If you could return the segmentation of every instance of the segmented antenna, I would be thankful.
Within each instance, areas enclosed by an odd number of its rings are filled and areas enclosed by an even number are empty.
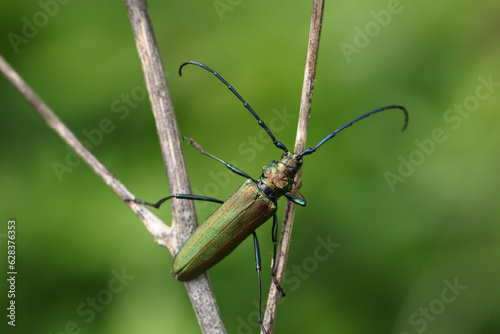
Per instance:
[[[220,81],[224,83],[227,87],[243,104],[246,109],[250,111],[250,112],[257,120],[259,125],[265,130],[272,140],[274,145],[280,149],[285,150],[283,151],[288,152],[288,150],[284,144],[276,140],[273,134],[269,128],[250,106],[232,86],[223,78],[216,72],[207,66],[201,63],[193,61],[189,61],[182,64],[179,68],[179,75],[182,76],[181,71],[184,66],[190,64],[199,66],[215,75]]]
[[[403,106],[395,105],[392,105],[384,107],[372,111],[360,116],[354,120],[347,123],[338,129],[331,133],[317,144],[317,145],[312,148],[308,148],[298,155],[301,157],[314,153],[317,149],[327,141],[334,137],[338,133],[346,128],[363,119],[371,115],[385,110],[392,109],[400,109],[404,112],[405,116],[405,122],[403,126],[402,131],[406,129],[408,123],[409,117],[407,110]]]

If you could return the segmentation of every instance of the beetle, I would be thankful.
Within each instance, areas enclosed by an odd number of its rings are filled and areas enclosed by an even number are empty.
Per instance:
[[[213,266],[227,256],[245,239],[251,234],[253,235],[259,289],[258,322],[262,330],[266,333],[262,323],[261,312],[261,262],[259,245],[255,230],[273,216],[272,235],[272,241],[274,245],[272,268],[273,283],[284,296],[283,290],[276,279],[274,265],[276,261],[277,228],[278,222],[276,213],[278,199],[283,196],[294,203],[306,207],[306,200],[298,191],[294,183],[295,176],[302,166],[304,156],[312,154],[321,146],[341,131],[359,121],[373,114],[390,109],[399,109],[404,112],[405,120],[402,131],[406,129],[409,117],[406,109],[399,105],[390,105],[368,112],[345,124],[327,136],[315,146],[297,154],[288,150],[284,144],[277,140],[269,128],[237,91],[219,74],[204,64],[192,61],[181,64],[178,75],[182,75],[182,68],[189,64],[201,67],[214,75],[241,101],[246,109],[254,116],[258,123],[267,133],[276,147],[284,151],[279,161],[271,161],[270,166],[264,166],[260,177],[256,180],[240,169],[205,151],[201,146],[191,139],[183,137],[193,146],[203,154],[222,163],[232,172],[247,179],[242,184],[226,202],[209,197],[187,194],[175,194],[164,198],[155,203],[134,199],[135,203],[146,205],[158,208],[166,201],[173,198],[214,202],[222,204],[194,232],[182,246],[173,259],[172,276],[181,281],[187,281],[193,279]]]

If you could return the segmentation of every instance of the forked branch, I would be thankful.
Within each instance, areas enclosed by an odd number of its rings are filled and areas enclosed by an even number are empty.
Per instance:
[[[161,144],[162,153],[169,183],[170,193],[190,194],[190,187],[181,146],[179,133],[158,48],[149,16],[146,0],[125,0],[145,78]],[[0,55],[0,70],[58,135],[87,163],[122,200],[136,197],[117,179],[98,160],[59,119],[54,113],[34,92]],[[127,203],[159,244],[165,246],[174,255],[197,225],[193,202],[172,200],[172,227],[168,226],[143,206],[131,202]],[[301,152],[304,148],[311,103],[324,0],[314,0],[310,34],[296,143],[294,152]],[[207,275],[203,274],[199,278],[185,283],[199,323],[203,333],[226,333],[214,295]],[[286,210],[276,267],[278,281],[283,280],[294,212],[294,205],[288,202]],[[272,284],[264,322],[269,334],[273,332],[279,294]],[[296,179],[300,178],[300,171]]]
[[[189,193],[189,183],[181,149],[178,131],[158,49],[149,18],[146,2],[141,0],[130,1],[126,2],[139,54],[145,75],[145,79],[156,121],[169,182],[170,191],[174,193]],[[0,55],[0,70],[49,125],[105,182],[123,200],[136,197],[118,180],[111,173],[78,139],[69,129],[23,80]],[[172,227],[168,226],[148,210],[143,207],[132,202],[126,202],[140,219],[158,243],[168,248],[173,255],[186,239],[197,224],[192,201],[181,201],[173,200],[172,205],[172,214],[173,220]],[[185,283],[197,317],[203,333],[226,333],[215,298],[206,274],[202,274],[199,278]]]

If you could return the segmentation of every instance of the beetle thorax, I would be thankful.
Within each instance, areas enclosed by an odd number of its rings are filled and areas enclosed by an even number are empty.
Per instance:
[[[282,156],[280,160],[276,162],[274,161],[268,166],[263,166],[263,172],[259,183],[265,185],[260,189],[265,192],[268,197],[278,198],[292,189],[295,176],[302,164],[302,159],[297,156],[299,155],[289,152],[285,152]]]

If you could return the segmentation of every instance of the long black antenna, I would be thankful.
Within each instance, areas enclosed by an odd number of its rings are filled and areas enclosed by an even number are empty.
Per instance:
[[[409,117],[407,110],[403,106],[395,105],[391,105],[389,106],[383,107],[364,114],[352,121],[347,123],[338,129],[331,133],[317,144],[317,145],[312,148],[308,148],[298,155],[301,157],[314,153],[317,149],[327,141],[334,137],[338,133],[346,128],[363,119],[373,114],[389,109],[400,109],[404,112],[405,116],[405,122],[403,126],[402,131],[406,129],[408,123]]]
[[[193,61],[189,61],[182,64],[179,68],[179,74],[181,77],[181,71],[184,66],[190,64],[196,65],[201,67],[215,75],[218,79],[224,83],[228,88],[243,104],[246,109],[250,111],[253,116],[257,119],[260,126],[265,130],[272,140],[275,146],[284,151],[288,153],[288,150],[284,144],[276,140],[276,139],[269,128],[256,113],[250,106],[232,86],[223,78],[216,72],[207,66],[201,63]]]

